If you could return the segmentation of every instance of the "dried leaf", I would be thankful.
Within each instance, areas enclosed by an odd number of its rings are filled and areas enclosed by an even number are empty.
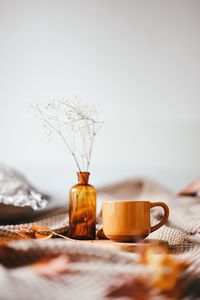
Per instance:
[[[111,298],[123,297],[127,297],[130,299],[137,299],[141,300],[152,299],[152,295],[162,296],[160,295],[166,296],[166,299],[179,299],[184,292],[188,285],[186,274],[184,277],[183,274],[185,270],[186,270],[189,264],[187,261],[181,261],[169,255],[168,248],[166,245],[158,243],[153,243],[144,245],[140,247],[139,258],[137,262],[140,267],[143,268],[143,275],[139,274],[134,275],[134,277],[130,275],[119,278],[125,281],[118,287],[112,287],[107,296]]]
[[[150,287],[149,287],[143,279],[138,277],[139,278],[134,278],[130,277],[127,281],[120,286],[118,287],[111,287],[110,291],[107,293],[107,297],[110,298],[118,298],[125,297],[129,299],[147,300],[150,299],[151,291]]]
[[[39,225],[35,226],[23,225],[19,227],[17,231],[18,235],[24,239],[49,239],[53,236],[57,236],[70,241],[74,241],[75,243],[75,240],[69,238],[63,235],[59,234],[55,232],[49,228],[44,226]]]
[[[47,227],[41,226],[35,226],[21,225],[17,231],[17,233],[24,239],[48,239],[52,237],[53,236],[53,232]]]
[[[53,258],[48,258],[48,257],[40,259],[40,260],[29,266],[34,272],[41,276],[47,277],[49,279],[53,280],[57,278],[58,276],[64,274],[72,272],[70,270],[69,264],[70,260],[68,256],[65,254],[63,254]]]
[[[20,236],[19,236],[15,234],[11,235],[6,236],[6,235],[0,237],[0,246],[6,244],[15,240],[17,240],[21,239]]]
[[[184,284],[180,284],[180,279],[183,272],[188,266],[188,261],[182,261],[178,260],[170,255],[166,246],[157,244],[152,244],[142,248],[140,255],[139,264],[143,265],[151,269],[152,274],[149,279],[149,284],[154,288],[158,290],[161,294],[165,294],[167,296],[171,296],[175,297],[181,294],[183,290]]]

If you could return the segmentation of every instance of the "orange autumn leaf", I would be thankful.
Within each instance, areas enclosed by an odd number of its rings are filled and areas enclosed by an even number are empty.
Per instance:
[[[33,226],[25,225],[21,225],[16,231],[16,232],[21,238],[26,239],[49,239],[53,236],[59,237],[65,239],[69,241],[74,241],[75,243],[75,240],[71,239],[70,238],[56,232],[45,226],[39,225],[31,225]]]
[[[47,227],[41,226],[34,226],[22,225],[22,227],[21,225],[17,231],[18,235],[25,239],[48,239],[52,237],[53,236],[53,232]]]
[[[59,275],[70,273],[70,270],[69,265],[70,261],[69,257],[65,254],[62,254],[58,256],[53,258],[47,258],[49,257],[43,258],[29,266],[33,272],[34,271],[37,274],[41,276],[47,277],[48,279],[52,279],[52,280],[56,279]]]
[[[107,294],[107,297],[117,299],[115,298],[120,298],[120,299],[125,297],[127,299],[133,300],[137,299],[140,300],[144,300],[153,299],[149,296],[151,296],[151,289],[143,279],[139,277],[135,278],[129,277],[131,278],[127,278],[123,284],[116,287],[111,287]]]
[[[148,247],[144,248],[140,255],[139,263],[148,266],[153,270],[150,282],[152,286],[156,288],[165,293],[174,289],[179,279],[182,272],[188,267],[188,263],[185,261],[180,261],[174,258],[170,255],[168,250],[166,247],[159,245],[148,245]]]
[[[19,235],[13,234],[14,235],[6,236],[0,236],[0,246],[3,245],[4,245],[15,240],[17,240],[21,239]]]

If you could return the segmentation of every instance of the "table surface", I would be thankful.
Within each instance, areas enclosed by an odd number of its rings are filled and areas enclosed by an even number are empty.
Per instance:
[[[88,241],[80,240],[76,240],[76,243],[83,244],[89,244],[92,246],[98,247],[106,249],[110,249],[114,250],[118,252],[127,252],[136,253],[140,252],[142,247],[148,247],[149,245],[164,246],[168,248],[169,248],[169,246],[167,242],[153,239],[146,239],[140,243],[130,243],[116,242],[109,240],[101,240],[98,239],[94,240],[86,240]]]

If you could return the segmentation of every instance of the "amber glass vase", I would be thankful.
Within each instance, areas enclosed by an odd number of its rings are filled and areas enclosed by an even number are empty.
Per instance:
[[[96,191],[94,187],[88,183],[90,172],[78,172],[78,183],[70,189],[69,218],[69,234],[71,238],[75,239],[79,239],[86,240],[95,239],[96,233]]]

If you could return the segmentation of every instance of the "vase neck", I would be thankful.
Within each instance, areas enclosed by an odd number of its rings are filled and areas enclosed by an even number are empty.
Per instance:
[[[90,173],[88,172],[79,172],[77,173],[78,177],[78,183],[81,184],[86,184],[84,185],[88,184],[89,178]]]

